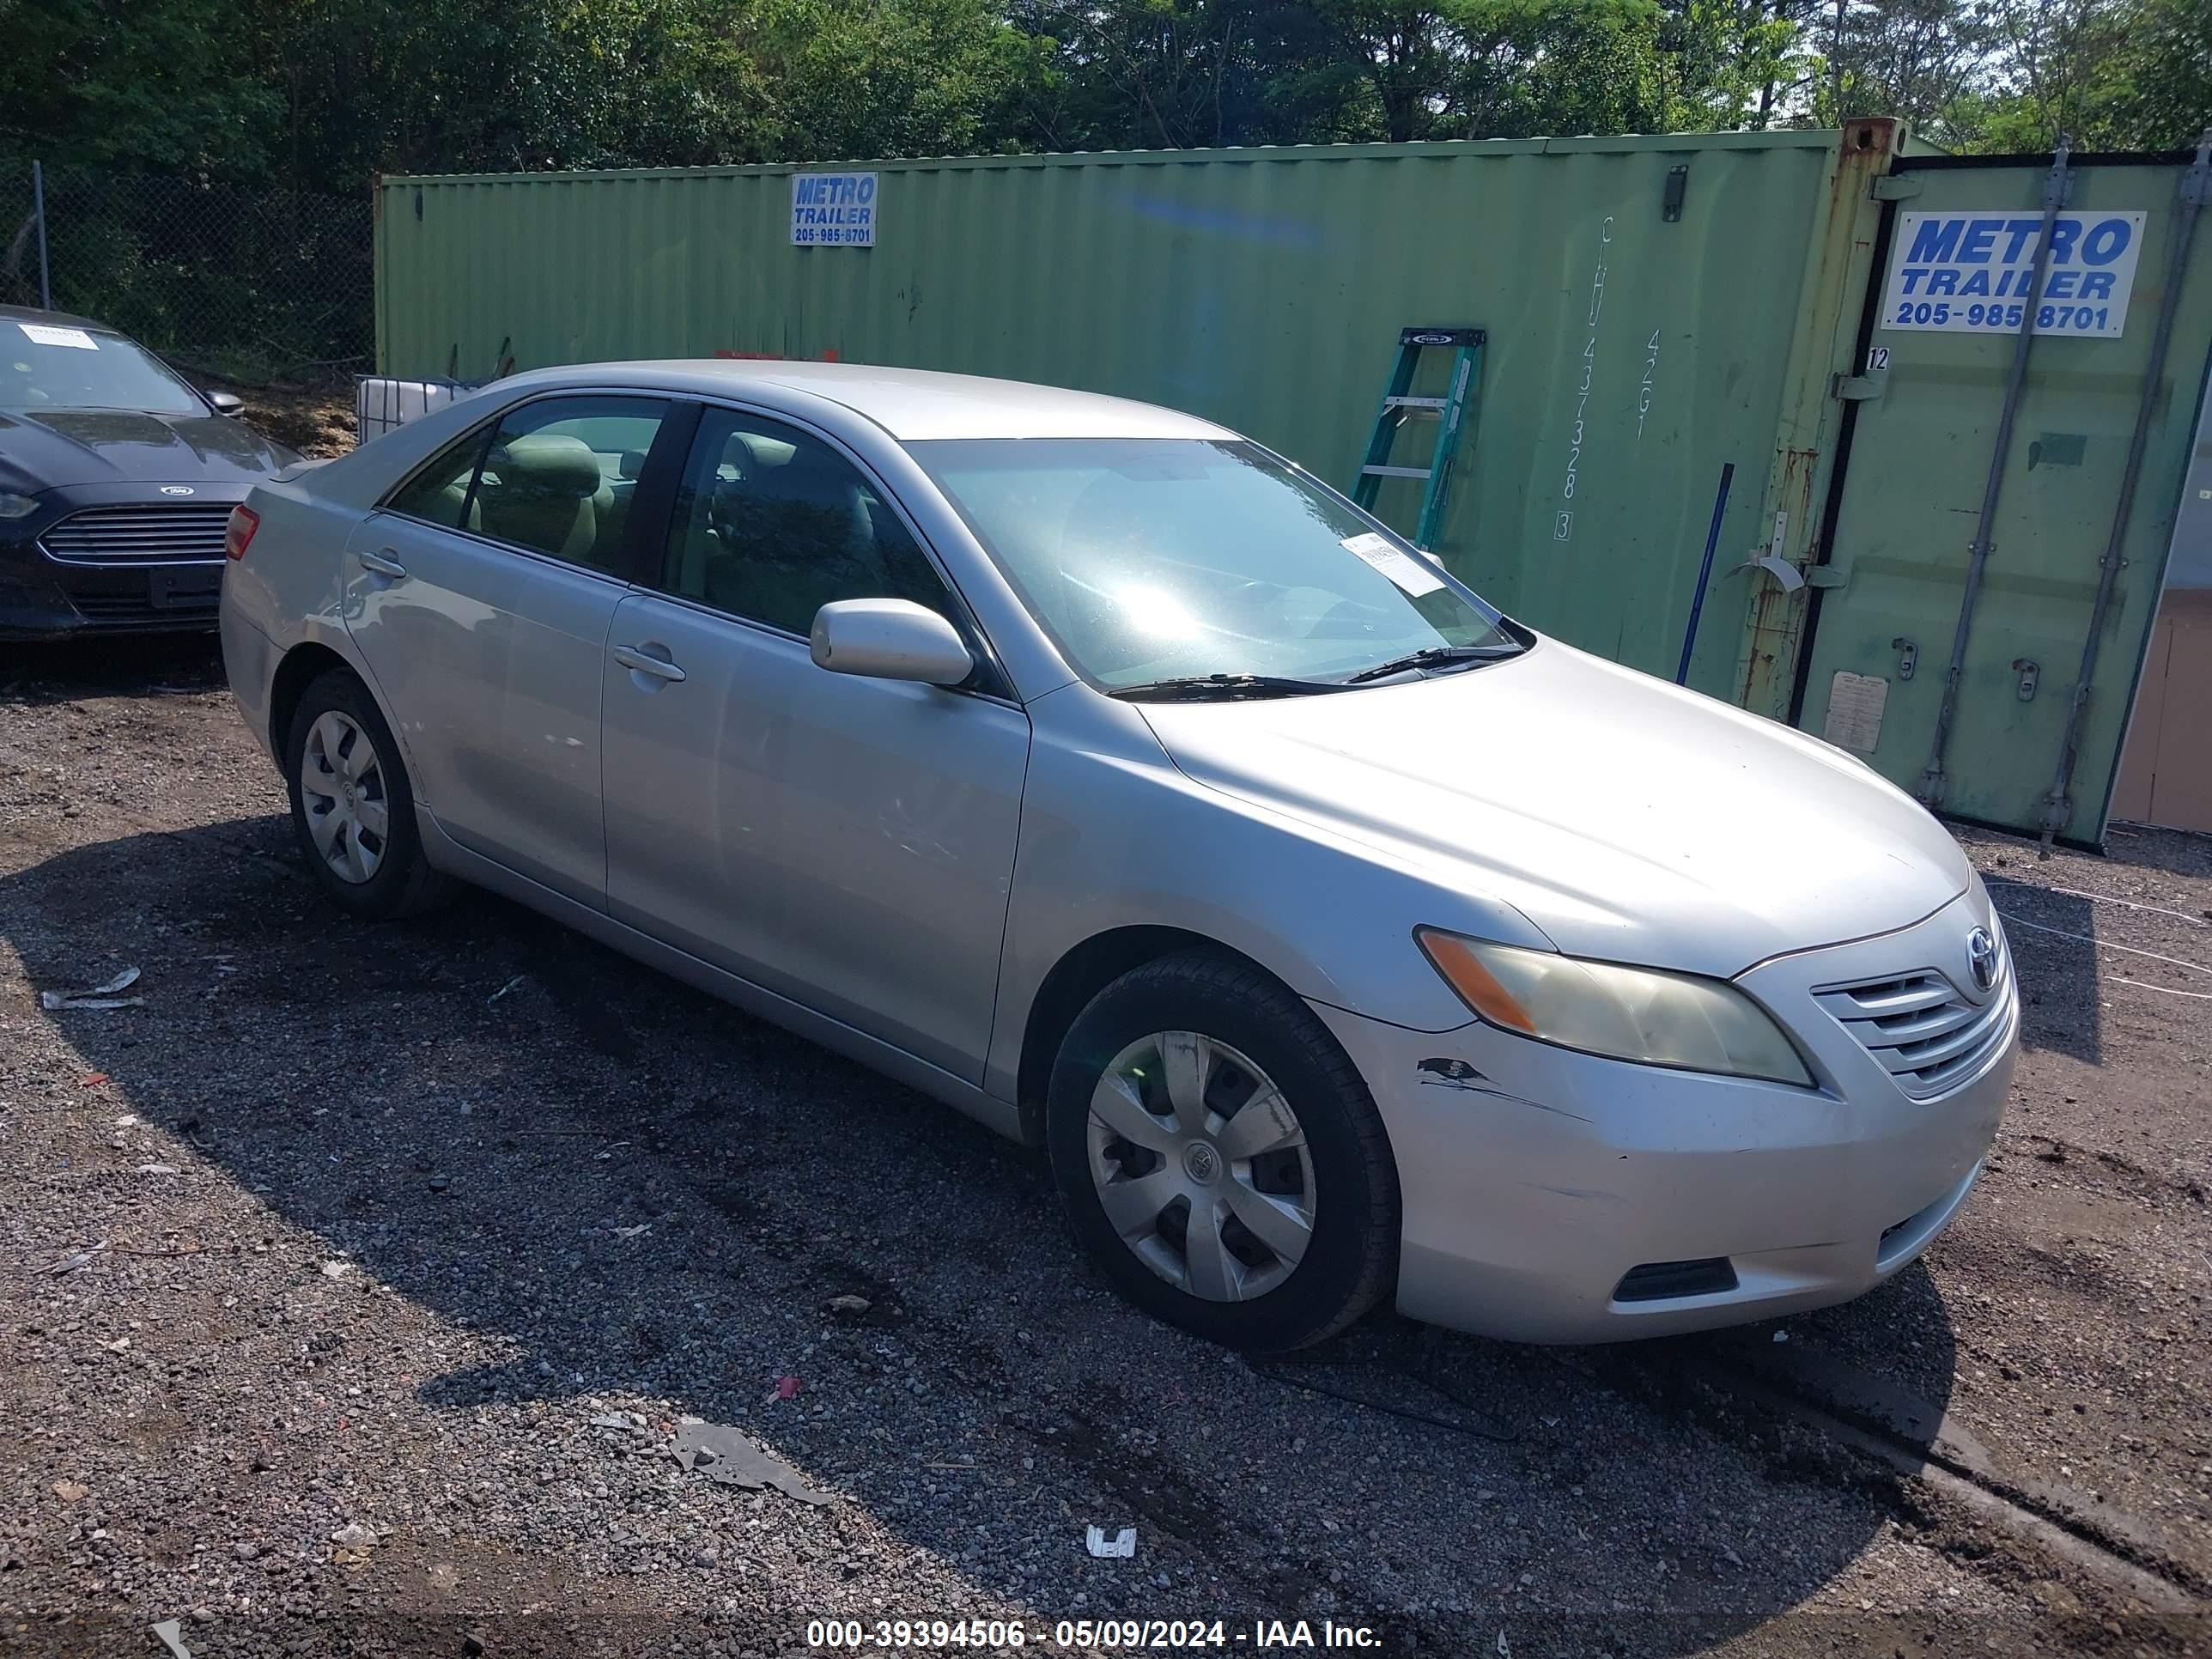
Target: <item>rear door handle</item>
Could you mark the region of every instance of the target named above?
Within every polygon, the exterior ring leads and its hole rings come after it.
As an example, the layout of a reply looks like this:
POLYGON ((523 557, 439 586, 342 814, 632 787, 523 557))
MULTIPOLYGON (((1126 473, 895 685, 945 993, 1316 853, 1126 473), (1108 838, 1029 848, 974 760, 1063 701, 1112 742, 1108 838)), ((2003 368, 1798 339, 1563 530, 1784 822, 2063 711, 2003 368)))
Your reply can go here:
POLYGON ((643 648, 619 645, 612 648, 611 654, 616 661, 634 671, 671 682, 683 682, 687 677, 684 671, 666 658, 650 654, 643 648))
POLYGON ((404 578, 407 574, 405 567, 383 553, 363 552, 360 555, 361 562, 366 569, 394 580, 404 578))

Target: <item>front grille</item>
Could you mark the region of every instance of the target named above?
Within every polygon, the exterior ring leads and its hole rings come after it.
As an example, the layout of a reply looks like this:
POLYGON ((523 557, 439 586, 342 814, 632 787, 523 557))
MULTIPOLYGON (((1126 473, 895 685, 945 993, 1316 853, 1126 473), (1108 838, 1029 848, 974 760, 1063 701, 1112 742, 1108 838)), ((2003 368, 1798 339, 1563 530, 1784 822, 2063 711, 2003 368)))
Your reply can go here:
POLYGON ((82 614, 92 620, 119 622, 129 621, 164 622, 182 624, 215 617, 218 611, 219 592, 210 592, 204 596, 193 595, 160 606, 143 590, 134 592, 76 592, 70 595, 72 605, 82 614))
POLYGON ((50 527, 39 540, 48 557, 66 563, 133 566, 150 563, 220 562, 231 507, 222 503, 147 503, 92 507, 78 511, 50 527))
POLYGON ((1978 1073, 2004 1040, 2010 996, 2009 950, 2001 949, 1996 981, 1985 1002, 1972 1001, 1946 975, 1933 969, 1816 990, 1816 1000, 1894 1078, 1904 1092, 1916 1099, 1929 1099, 1978 1073))

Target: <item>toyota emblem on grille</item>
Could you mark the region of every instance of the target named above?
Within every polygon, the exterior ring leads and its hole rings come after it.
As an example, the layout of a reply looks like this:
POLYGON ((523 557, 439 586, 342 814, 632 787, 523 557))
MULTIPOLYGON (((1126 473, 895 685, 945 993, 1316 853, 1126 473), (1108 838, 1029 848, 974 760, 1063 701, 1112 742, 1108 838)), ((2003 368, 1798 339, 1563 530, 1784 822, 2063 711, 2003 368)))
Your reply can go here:
POLYGON ((1998 967, 1998 949, 1996 939, 1987 928, 1977 926, 1968 934, 1966 943, 1968 966, 1975 986, 1984 994, 1990 991, 1996 984, 1998 967))
POLYGON ((195 493, 193 487, 179 485, 161 486, 161 493, 166 495, 175 496, 192 496, 195 493))

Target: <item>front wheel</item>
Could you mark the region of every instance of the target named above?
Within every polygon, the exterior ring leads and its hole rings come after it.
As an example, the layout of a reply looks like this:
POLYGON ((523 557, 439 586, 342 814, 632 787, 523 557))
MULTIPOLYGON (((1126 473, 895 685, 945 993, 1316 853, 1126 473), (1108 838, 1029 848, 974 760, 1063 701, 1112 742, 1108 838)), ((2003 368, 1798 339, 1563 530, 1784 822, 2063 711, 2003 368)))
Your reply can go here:
POLYGON ((1297 998, 1255 968, 1221 957, 1192 955, 1162 959, 1133 970, 1100 992, 1071 1028, 1054 1066, 1048 1103, 1047 1138, 1052 1166, 1075 1231, 1119 1291, 1139 1308, 1200 1336, 1249 1352, 1281 1352, 1316 1343, 1352 1323, 1389 1289, 1395 1271, 1400 1212, 1398 1183, 1384 1129, 1362 1079, 1327 1030, 1297 998))

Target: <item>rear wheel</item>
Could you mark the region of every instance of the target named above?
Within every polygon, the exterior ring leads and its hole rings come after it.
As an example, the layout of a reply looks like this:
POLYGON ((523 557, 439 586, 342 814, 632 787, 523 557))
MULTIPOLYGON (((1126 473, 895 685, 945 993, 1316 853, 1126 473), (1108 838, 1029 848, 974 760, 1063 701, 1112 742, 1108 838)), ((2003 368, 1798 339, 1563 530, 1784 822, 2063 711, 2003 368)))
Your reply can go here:
POLYGON ((1101 992, 1069 1030, 1054 1069, 1048 1105, 1048 1139, 1053 1169, 1076 1231, 1121 1294, 1145 1310, 1209 1340, 1254 1352, 1284 1351, 1320 1341, 1358 1318, 1389 1287, 1395 1272, 1399 1219, 1398 1183, 1382 1127, 1363 1080, 1333 1038, 1297 998, 1255 968, 1224 958, 1192 955, 1164 959, 1133 970, 1101 992))
POLYGON ((307 686, 293 716, 286 765, 295 834, 319 886, 338 906, 363 919, 389 919, 417 913, 447 896, 451 884, 425 862, 415 821, 412 792, 395 738, 361 679, 349 671, 333 669, 307 686))

